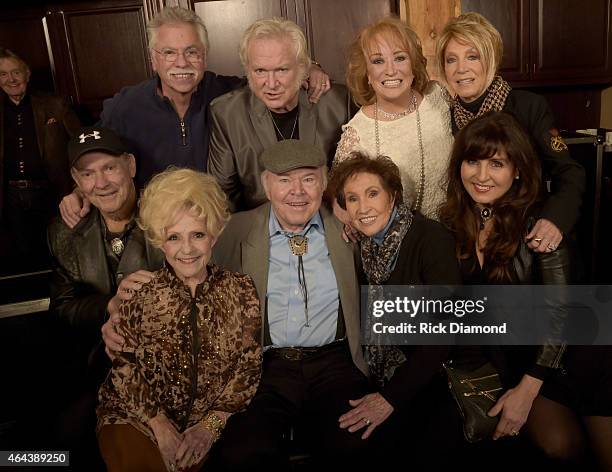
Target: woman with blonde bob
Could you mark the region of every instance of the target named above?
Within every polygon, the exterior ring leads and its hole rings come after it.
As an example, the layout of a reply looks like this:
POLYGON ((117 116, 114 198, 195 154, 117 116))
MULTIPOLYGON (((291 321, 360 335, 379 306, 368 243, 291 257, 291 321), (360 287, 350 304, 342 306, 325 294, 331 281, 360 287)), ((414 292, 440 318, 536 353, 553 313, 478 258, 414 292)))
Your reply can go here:
POLYGON ((98 435, 101 451, 109 471, 148 470, 152 471, 199 470, 213 443, 220 437, 228 416, 246 407, 256 390, 259 381, 261 360, 259 303, 253 282, 248 276, 226 271, 210 263, 211 250, 229 218, 226 196, 212 177, 190 169, 170 169, 154 177, 146 188, 140 202, 139 224, 152 244, 160 249, 166 257, 165 267, 154 273, 152 279, 121 305, 121 319, 117 330, 125 339, 124 347, 114 360, 113 368, 99 392, 98 435))
MULTIPOLYGON (((399 167, 404 191, 404 199, 410 209, 419 211, 429 218, 436 218, 437 207, 444 201, 444 190, 439 179, 446 169, 452 143, 449 108, 450 98, 444 89, 437 83, 429 79, 419 38, 413 30, 398 18, 387 17, 363 29, 350 46, 346 81, 354 100, 361 108, 349 123, 343 126, 343 132, 334 160, 334 166, 350 157, 351 153, 356 151, 372 156, 387 155, 399 167)), ((345 223, 350 222, 346 214, 336 210, 337 216, 345 223)))
POLYGON ((565 234, 570 231, 578 219, 581 200, 585 187, 584 171, 581 166, 570 157, 567 147, 556 128, 554 116, 544 98, 531 92, 513 89, 498 73, 503 53, 503 45, 501 35, 487 19, 476 13, 466 13, 451 20, 442 31, 437 44, 437 59, 438 67, 455 96, 452 107, 452 126, 455 134, 474 119, 492 111, 503 111, 514 116, 532 139, 546 176, 551 179, 551 192, 544 203, 534 227, 526 236, 530 248, 539 252, 552 252, 558 248, 565 234))

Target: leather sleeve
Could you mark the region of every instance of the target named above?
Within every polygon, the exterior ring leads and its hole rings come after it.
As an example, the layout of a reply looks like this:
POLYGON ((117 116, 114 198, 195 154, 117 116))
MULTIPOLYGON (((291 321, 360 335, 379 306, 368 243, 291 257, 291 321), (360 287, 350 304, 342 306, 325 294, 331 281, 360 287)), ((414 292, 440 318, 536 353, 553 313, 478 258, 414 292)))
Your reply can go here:
POLYGON ((52 258, 53 272, 50 287, 50 313, 78 332, 99 339, 101 327, 106 317, 106 308, 113 295, 97 293, 80 279, 77 261, 73 250, 70 246, 72 239, 65 234, 54 232, 52 223, 48 233, 48 243, 52 258))
MULTIPOLYGON (((534 369, 534 376, 541 378, 543 373, 540 367, 556 369, 561 366, 561 360, 567 346, 563 341, 563 333, 569 314, 567 292, 561 287, 555 287, 546 297, 546 303, 549 311, 550 321, 550 329, 549 338, 540 348, 534 369)), ((541 253, 536 255, 537 270, 541 278, 542 290, 546 290, 546 285, 564 286, 568 284, 570 279, 570 263, 569 252, 566 246, 562 244, 557 250, 550 253, 541 253)))

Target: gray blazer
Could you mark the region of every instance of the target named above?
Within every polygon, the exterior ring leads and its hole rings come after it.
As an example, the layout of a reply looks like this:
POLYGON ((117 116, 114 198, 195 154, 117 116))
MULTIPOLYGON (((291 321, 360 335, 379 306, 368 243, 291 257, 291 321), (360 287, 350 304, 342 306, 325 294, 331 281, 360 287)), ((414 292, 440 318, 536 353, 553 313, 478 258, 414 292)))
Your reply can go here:
MULTIPOLYGON (((217 98, 210 105, 211 122, 210 126, 211 134, 208 161, 208 172, 215 177, 228 196, 232 212, 252 209, 267 201, 260 179, 262 168, 259 162, 259 157, 262 152, 277 141, 271 117, 264 103, 253 94, 247 86, 217 98)), ((323 95, 317 104, 310 103, 304 90, 299 91, 299 139, 320 147, 328 157, 328 163, 332 162, 337 144, 341 135, 341 126, 350 119, 350 100, 345 86, 334 84, 329 92, 323 95)))
MULTIPOLYGON (((234 214, 214 247, 213 256, 215 262, 226 269, 250 275, 254 282, 260 299, 263 315, 266 311, 270 245, 269 240, 269 225, 270 203, 266 203, 252 210, 234 214)), ((333 269, 336 277, 345 325, 346 334, 354 363, 367 376, 368 370, 362 352, 360 341, 360 287, 357 277, 354 245, 345 243, 342 237, 342 225, 328 209, 321 207, 320 211, 325 231, 327 245, 333 269)))

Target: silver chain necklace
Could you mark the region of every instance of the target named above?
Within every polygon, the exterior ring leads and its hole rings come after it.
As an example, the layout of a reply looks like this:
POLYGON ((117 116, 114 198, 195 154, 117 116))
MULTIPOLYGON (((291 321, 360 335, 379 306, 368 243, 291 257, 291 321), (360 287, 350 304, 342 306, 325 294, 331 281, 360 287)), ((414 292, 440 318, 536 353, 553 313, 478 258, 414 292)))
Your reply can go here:
POLYGON ((272 114, 269 109, 267 109, 275 129, 283 140, 289 139, 293 139, 299 115, 299 110, 296 114, 292 129, 291 134, 287 139, 280 130, 276 123, 272 114))
MULTIPOLYGON (((425 179, 425 174, 424 151, 422 140, 422 133, 419 109, 417 105, 416 93, 412 92, 412 108, 416 113, 417 133, 420 155, 420 180, 417 189, 417 193, 415 201, 411 209, 414 211, 420 210, 424 191, 425 179)), ((374 108, 375 132, 376 156, 380 156, 380 139, 378 115, 379 110, 377 101, 375 101, 374 108)), ((406 114, 409 112, 407 111, 399 113, 406 114)), ((386 113, 381 108, 381 112, 386 113)))

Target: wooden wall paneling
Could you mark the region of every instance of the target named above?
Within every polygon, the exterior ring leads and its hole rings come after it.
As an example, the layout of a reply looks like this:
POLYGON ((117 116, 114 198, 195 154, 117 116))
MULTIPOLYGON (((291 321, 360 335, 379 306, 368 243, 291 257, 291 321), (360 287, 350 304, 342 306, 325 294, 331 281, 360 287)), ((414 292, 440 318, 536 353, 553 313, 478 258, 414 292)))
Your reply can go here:
POLYGON ((588 79, 592 82, 610 82, 612 78, 612 38, 610 34, 610 22, 612 21, 610 0, 584 0, 580 2, 569 0, 531 0, 531 10, 530 14, 531 30, 535 36, 531 42, 531 56, 533 65, 532 79, 538 81, 560 81, 576 82, 576 79, 588 79))
POLYGON ((58 52, 64 65, 63 70, 71 70, 72 76, 69 82, 61 81, 71 95, 75 96, 75 101, 88 109, 94 118, 98 116, 103 100, 112 96, 124 86, 135 84, 149 77, 152 73, 146 42, 144 5, 140 2, 131 1, 90 4, 69 5, 53 13, 55 36, 50 32, 54 55, 58 52), (59 37, 59 28, 63 26, 63 38, 59 37))
POLYGON ((388 0, 337 0, 332 2, 327 0, 304 0, 307 23, 305 27, 310 43, 310 56, 319 62, 334 81, 344 83, 347 58, 347 51, 350 44, 362 28, 384 16, 394 13, 399 13, 399 8, 397 2, 388 0))
MULTIPOLYGON (((222 0, 220 1, 201 1, 194 4, 195 11, 203 20, 208 29, 210 48, 207 60, 207 68, 219 74, 243 76, 244 74, 238 54, 240 41, 244 31, 248 26, 258 19, 273 16, 282 16, 287 17, 288 13, 286 0, 260 0, 256 1, 240 0, 222 0)), ((294 17, 289 17, 295 21, 295 7, 292 10, 294 17)))
POLYGON ((51 92, 55 91, 50 59, 47 51, 43 21, 45 14, 45 8, 31 8, 33 9, 9 10, 0 10, 0 47, 8 48, 20 56, 30 66, 31 74, 30 85, 34 88, 51 92))
POLYGON ((418 35, 421 40, 424 54, 427 60, 427 69, 431 78, 444 82, 443 71, 438 71, 436 65, 436 45, 439 35, 446 24, 450 19, 459 15, 461 11, 461 0, 430 1, 424 0, 403 0, 400 5, 400 17, 409 24, 418 35))

